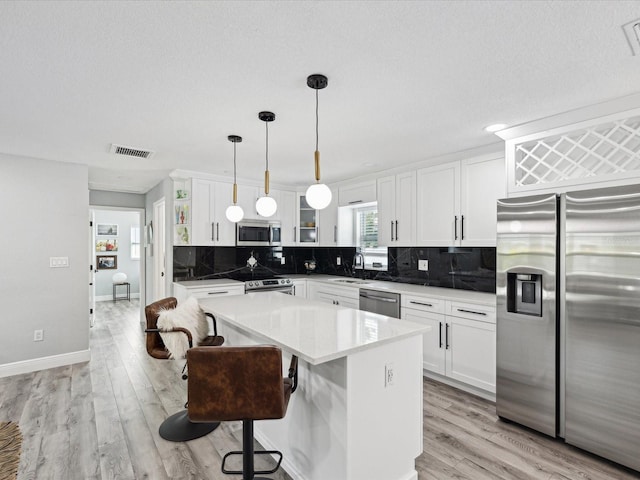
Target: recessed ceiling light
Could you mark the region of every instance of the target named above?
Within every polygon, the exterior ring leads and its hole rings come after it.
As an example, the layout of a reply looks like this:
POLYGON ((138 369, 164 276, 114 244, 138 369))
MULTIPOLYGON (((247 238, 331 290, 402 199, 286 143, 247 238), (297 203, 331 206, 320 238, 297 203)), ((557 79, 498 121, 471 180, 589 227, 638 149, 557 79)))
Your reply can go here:
POLYGON ((484 128, 485 131, 490 133, 494 133, 498 131, 502 130, 508 126, 505 124, 499 123, 497 124, 493 124, 488 126, 484 128))

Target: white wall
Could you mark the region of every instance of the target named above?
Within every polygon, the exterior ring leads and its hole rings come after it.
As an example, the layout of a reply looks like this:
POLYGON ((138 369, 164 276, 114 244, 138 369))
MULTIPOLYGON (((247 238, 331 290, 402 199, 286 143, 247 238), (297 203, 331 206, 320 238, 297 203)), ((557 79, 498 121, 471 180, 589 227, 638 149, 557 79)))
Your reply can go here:
MULTIPOLYGON (((111 300, 113 291, 112 277, 117 272, 126 273, 132 297, 140 296, 140 259, 135 260, 131 258, 131 226, 137 226, 141 227, 141 255, 144 255, 144 248, 142 234, 143 225, 138 212, 115 210, 104 210, 94 209, 95 215, 95 224, 118 224, 118 236, 116 237, 118 244, 118 252, 96 252, 95 255, 108 254, 117 256, 117 270, 102 270, 96 271, 96 300, 111 300)), ((118 296, 123 296, 125 292, 125 287, 118 287, 118 296)), ((105 239, 111 237, 96 237, 96 240, 105 239)))
POLYGON ((45 368, 54 364, 72 363, 80 358, 88 359, 89 333, 88 271, 89 267, 88 166, 0 154, 0 204, 2 208, 2 220, 0 224, 0 301, 3 307, 0 316, 1 345, 0 352, 0 376, 45 368), (49 268, 49 257, 69 257, 69 268, 49 268), (44 342, 33 342, 34 329, 44 329, 44 342), (35 360, 53 356, 60 356, 43 366, 35 360))

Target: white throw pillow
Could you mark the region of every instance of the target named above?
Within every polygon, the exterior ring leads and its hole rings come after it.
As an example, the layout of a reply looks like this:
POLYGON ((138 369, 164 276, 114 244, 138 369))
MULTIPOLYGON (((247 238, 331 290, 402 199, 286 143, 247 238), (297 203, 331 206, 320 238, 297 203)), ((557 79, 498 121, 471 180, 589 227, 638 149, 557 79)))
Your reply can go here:
MULTIPOLYGON (((193 340, 193 346, 197 346, 200 341, 207 337, 209 328, 206 315, 199 305, 196 297, 190 297, 173 309, 164 310, 159 313, 157 324, 159 329, 166 330, 176 327, 186 328, 191 332, 193 340)), ((160 333, 162 339, 166 347, 170 354, 170 358, 178 359, 185 358, 189 346, 187 336, 181 332, 168 332, 166 333, 160 333)))

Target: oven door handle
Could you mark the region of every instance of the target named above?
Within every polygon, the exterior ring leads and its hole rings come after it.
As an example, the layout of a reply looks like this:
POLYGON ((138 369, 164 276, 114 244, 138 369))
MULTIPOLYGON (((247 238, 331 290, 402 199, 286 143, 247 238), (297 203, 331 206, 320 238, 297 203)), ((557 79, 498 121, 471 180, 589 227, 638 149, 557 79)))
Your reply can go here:
POLYGON ((359 296, 362 298, 372 299, 378 301, 390 303, 398 303, 398 300, 396 299, 378 296, 360 293, 359 296))

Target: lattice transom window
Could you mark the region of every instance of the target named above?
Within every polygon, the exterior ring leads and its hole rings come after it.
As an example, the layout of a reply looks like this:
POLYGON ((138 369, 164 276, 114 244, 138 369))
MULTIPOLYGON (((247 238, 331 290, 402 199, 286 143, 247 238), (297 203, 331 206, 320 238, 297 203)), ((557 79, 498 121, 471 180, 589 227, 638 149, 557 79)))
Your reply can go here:
POLYGON ((573 181, 593 177, 605 178, 630 172, 640 172, 640 115, 628 118, 617 120, 598 125, 519 144, 515 146, 515 182, 517 187, 573 181))

